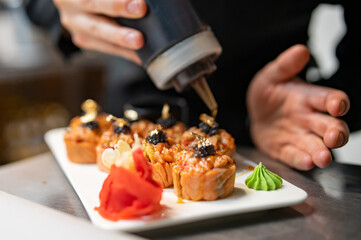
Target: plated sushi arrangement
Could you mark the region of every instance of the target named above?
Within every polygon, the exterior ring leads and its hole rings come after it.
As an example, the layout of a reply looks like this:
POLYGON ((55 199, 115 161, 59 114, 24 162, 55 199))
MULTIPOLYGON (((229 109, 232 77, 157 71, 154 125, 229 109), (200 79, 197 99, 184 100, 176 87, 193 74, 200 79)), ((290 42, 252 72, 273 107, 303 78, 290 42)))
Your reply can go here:
MULTIPOLYGON (((201 113, 199 126, 187 128, 184 123, 177 121, 171 116, 168 104, 164 105, 160 118, 155 123, 148 120, 140 120, 133 122, 101 112, 97 103, 91 100, 87 100, 81 105, 84 115, 73 118, 63 136, 68 160, 73 163, 80 164, 96 164, 99 171, 108 174, 99 193, 99 205, 94 207, 94 211, 98 211, 101 216, 110 221, 117 221, 123 219, 138 219, 144 216, 158 215, 163 209, 160 203, 163 189, 173 189, 175 195, 179 202, 186 200, 199 202, 204 201, 214 201, 226 198, 232 194, 235 188, 236 166, 234 159, 236 147, 234 138, 225 130, 220 128, 214 117, 201 113)), ((262 165, 255 168, 256 175, 247 180, 247 186, 259 190, 273 190, 282 186, 282 179, 269 171, 262 165)))

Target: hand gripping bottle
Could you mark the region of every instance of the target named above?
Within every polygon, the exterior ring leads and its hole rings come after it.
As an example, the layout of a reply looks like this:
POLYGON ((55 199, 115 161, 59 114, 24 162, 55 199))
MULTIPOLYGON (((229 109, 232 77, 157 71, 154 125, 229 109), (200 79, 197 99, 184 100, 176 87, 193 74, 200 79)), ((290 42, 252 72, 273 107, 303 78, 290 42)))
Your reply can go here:
POLYGON ((218 41, 208 26, 203 23, 198 17, 189 0, 145 0, 147 4, 148 8, 146 16, 140 19, 133 19, 115 18, 119 24, 137 29, 143 33, 145 38, 145 46, 136 52, 141 60, 148 74, 158 88, 164 90, 173 87, 178 91, 182 91, 188 86, 192 86, 199 95, 210 110, 215 114, 217 110, 217 104, 204 76, 212 73, 216 68, 214 61, 221 53, 222 49, 218 41))

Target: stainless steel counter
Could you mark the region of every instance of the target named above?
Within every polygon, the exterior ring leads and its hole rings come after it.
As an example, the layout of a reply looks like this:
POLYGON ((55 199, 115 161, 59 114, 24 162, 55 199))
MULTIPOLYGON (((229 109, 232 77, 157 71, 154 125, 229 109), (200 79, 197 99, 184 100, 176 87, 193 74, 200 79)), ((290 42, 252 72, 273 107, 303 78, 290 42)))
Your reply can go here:
MULTIPOLYGON (((283 208, 218 218, 187 224, 144 232, 137 232, 133 234, 154 239, 294 239, 361 239, 361 179, 361 166, 341 164, 334 162, 326 169, 316 169, 306 172, 295 171, 276 161, 272 160, 253 149, 239 149, 240 154, 256 162, 262 161, 269 169, 279 174, 284 179, 305 190, 309 196, 305 202, 299 205, 283 208)), ((89 219, 76 194, 64 175, 51 153, 47 153, 0 167, 0 190, 4 191, 43 205, 83 218, 89 219)))

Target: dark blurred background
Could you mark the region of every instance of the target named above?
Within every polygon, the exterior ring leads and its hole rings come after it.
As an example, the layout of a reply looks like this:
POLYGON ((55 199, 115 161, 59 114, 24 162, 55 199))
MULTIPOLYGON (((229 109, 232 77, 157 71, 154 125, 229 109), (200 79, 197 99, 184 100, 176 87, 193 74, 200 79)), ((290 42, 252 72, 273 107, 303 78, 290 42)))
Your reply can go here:
POLYGON ((29 21, 21 5, 21 1, 0 1, 0 164, 11 162, 47 151, 43 138, 44 133, 50 129, 67 126, 71 117, 80 114, 80 103, 89 97, 101 102, 103 93, 104 69, 100 61, 94 61, 88 57, 78 58, 66 63, 43 32, 34 27, 29 21))
MULTIPOLYGON (((117 112, 116 105, 106 98, 107 93, 115 90, 112 86, 117 79, 109 81, 114 70, 122 72, 123 81, 131 79, 135 71, 126 70, 134 66, 125 62, 123 69, 118 65, 110 67, 107 60, 112 57, 97 53, 85 51, 81 54, 65 61, 61 55, 54 46, 47 35, 32 25, 25 13, 20 0, 0 0, 0 165, 49 151, 43 139, 44 133, 50 129, 67 126, 70 119, 80 113, 80 105, 85 99, 90 98, 94 99, 110 112, 117 112)), ((310 38, 309 47, 321 68, 308 71, 308 79, 317 78, 320 73, 324 77, 330 76, 338 69, 338 63, 333 50, 345 32, 345 27, 343 21, 343 10, 341 6, 321 4, 314 12, 309 30, 310 38)), ((338 158, 344 161, 359 163, 357 158, 360 154, 361 133, 360 131, 353 134, 349 143, 345 148, 335 151, 338 158)))

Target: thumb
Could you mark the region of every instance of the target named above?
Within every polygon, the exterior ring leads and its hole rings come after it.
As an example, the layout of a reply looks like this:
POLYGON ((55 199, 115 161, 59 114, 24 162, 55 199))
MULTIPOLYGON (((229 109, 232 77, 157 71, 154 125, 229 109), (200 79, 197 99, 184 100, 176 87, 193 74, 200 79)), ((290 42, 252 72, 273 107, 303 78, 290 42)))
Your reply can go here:
POLYGON ((304 68, 308 61, 310 57, 309 51, 305 45, 298 44, 289 48, 282 53, 273 61, 269 63, 257 74, 256 78, 262 78, 259 80, 275 83, 286 81, 298 74, 304 68))

